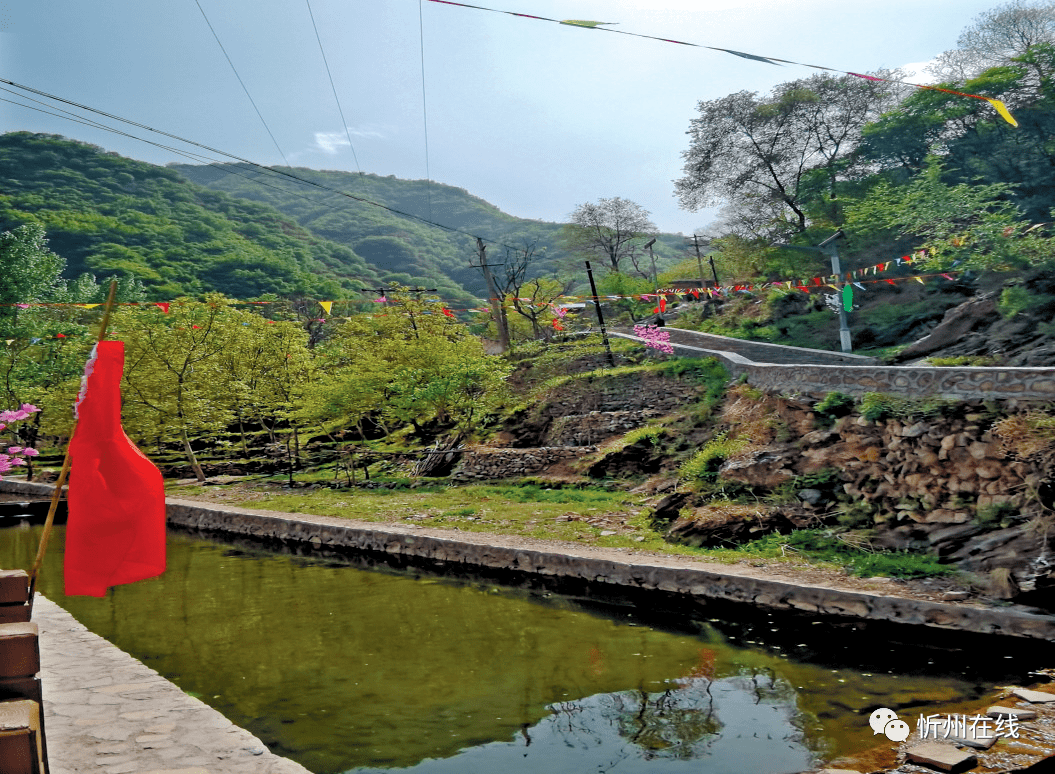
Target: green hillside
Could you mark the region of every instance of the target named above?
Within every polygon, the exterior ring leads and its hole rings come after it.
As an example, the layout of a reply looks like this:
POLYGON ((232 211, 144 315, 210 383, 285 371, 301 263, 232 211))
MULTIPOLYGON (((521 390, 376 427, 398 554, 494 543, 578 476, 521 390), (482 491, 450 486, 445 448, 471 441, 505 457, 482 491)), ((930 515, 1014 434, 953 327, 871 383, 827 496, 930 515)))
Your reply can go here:
MULTIPOLYGON (((300 178, 407 214, 403 216, 390 210, 263 173, 245 165, 171 165, 194 183, 273 206, 319 237, 331 239, 349 247, 373 265, 381 275, 414 286, 427 282, 440 289, 452 281, 481 298, 487 295, 480 271, 469 266, 476 256, 475 240, 467 234, 478 235, 488 241, 488 261, 501 264, 508 248, 522 249, 526 243, 537 242, 536 259, 528 271, 528 277, 568 275, 581 278, 580 288, 586 286, 582 259, 568 253, 558 240, 562 224, 513 217, 463 189, 423 180, 411 181, 389 176, 296 168, 287 170, 300 178), (469 234, 445 230, 422 222, 420 217, 469 234)), ((661 269, 676 262, 684 252, 681 236, 660 235, 655 247, 656 260, 661 269)))
MULTIPOLYGON (((283 171, 317 184, 313 186, 245 164, 160 166, 125 158, 99 147, 55 135, 16 132, 0 135, 0 232, 35 221, 45 228, 50 248, 68 262, 63 276, 130 274, 142 281, 150 298, 159 299, 217 291, 239 299, 270 293, 282 296, 309 295, 318 298, 365 298, 361 290, 386 286, 391 282, 433 289, 452 306, 473 307, 488 296, 481 273, 471 265, 477 258, 475 234, 485 239, 491 264, 503 264, 508 250, 535 244, 535 254, 527 276, 567 276, 586 284, 582 258, 568 253, 558 239, 562 224, 516 218, 464 190, 431 182, 297 168, 283 171)), ((654 249, 660 269, 675 263, 684 249, 679 236, 661 235, 654 249)))
POLYGON ((236 297, 253 297, 265 293, 334 296, 380 281, 378 274, 354 252, 329 240, 320 239, 273 209, 193 185, 172 170, 122 157, 98 147, 55 136, 19 132, 0 135, 0 230, 9 230, 32 221, 44 225, 52 250, 67 260, 66 277, 76 277, 83 273, 136 275, 153 298, 217 291, 236 297))

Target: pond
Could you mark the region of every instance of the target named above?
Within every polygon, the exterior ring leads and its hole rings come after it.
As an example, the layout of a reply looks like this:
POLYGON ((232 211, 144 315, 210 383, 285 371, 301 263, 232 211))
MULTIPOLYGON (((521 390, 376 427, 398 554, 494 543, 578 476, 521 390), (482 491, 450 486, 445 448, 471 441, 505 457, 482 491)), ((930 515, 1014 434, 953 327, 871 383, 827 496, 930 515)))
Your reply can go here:
MULTIPOLYGON (((875 746, 867 716, 879 706, 911 714, 940 712, 983 696, 996 684, 1013 679, 1039 663, 1015 656, 1018 643, 986 641, 988 650, 920 646, 918 630, 904 630, 900 642, 881 630, 727 607, 686 610, 684 602, 629 605, 624 600, 566 597, 541 588, 524 589, 480 579, 434 576, 421 571, 356 567, 348 559, 303 557, 170 532, 168 570, 161 578, 116 588, 103 600, 62 595, 63 529, 58 527, 38 587, 87 626, 261 738, 273 750, 320 774, 343 772, 680 772, 796 772, 822 760, 875 746)), ((29 568, 41 527, 0 529, 0 568, 29 568)))

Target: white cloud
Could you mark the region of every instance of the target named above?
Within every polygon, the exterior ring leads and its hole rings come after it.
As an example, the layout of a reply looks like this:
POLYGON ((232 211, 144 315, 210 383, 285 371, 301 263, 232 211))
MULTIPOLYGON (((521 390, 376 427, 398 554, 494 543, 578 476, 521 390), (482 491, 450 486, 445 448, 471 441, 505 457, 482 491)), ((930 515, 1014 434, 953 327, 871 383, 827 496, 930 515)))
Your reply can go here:
POLYGON ((335 155, 340 150, 349 147, 348 135, 358 139, 379 139, 384 137, 383 133, 375 129, 369 128, 355 128, 349 127, 347 132, 314 132, 315 148, 331 155, 335 155))

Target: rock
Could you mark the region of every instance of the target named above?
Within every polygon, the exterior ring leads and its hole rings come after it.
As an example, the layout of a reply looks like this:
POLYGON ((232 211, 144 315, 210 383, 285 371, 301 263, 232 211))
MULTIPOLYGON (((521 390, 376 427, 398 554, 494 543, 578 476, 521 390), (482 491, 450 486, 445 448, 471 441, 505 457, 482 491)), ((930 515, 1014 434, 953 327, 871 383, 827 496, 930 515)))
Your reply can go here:
POLYGON ((798 491, 797 495, 800 500, 802 500, 810 505, 817 505, 824 498, 824 494, 820 490, 809 488, 798 491))
POLYGON ((990 293, 967 301, 947 311, 942 320, 929 334, 900 352, 893 360, 900 362, 916 359, 953 345, 973 330, 992 321, 996 312, 996 303, 994 294, 990 293))
POLYGON ((1055 702, 1055 694, 1027 689, 1021 688, 1013 688, 1012 693, 1022 699, 1031 703, 1048 703, 1055 702))
POLYGON ((902 437, 916 438, 921 436, 930 430, 930 425, 923 422, 919 422, 907 427, 903 428, 901 433, 902 437))
POLYGON ((908 749, 906 756, 908 761, 928 765, 943 771, 954 772, 964 771, 976 765, 978 761, 975 755, 962 751, 951 745, 934 742, 926 742, 908 749))
POLYGON ((988 750, 1001 738, 995 734, 992 729, 984 729, 976 727, 972 734, 968 728, 969 733, 964 736, 949 735, 948 741, 960 745, 979 749, 988 750))
POLYGON ((1002 716, 1006 718, 1014 715, 1017 721, 1023 721, 1035 719, 1037 715, 1036 711, 1020 708, 1015 708, 998 705, 995 705, 987 709, 986 713, 989 717, 998 718, 1002 716))

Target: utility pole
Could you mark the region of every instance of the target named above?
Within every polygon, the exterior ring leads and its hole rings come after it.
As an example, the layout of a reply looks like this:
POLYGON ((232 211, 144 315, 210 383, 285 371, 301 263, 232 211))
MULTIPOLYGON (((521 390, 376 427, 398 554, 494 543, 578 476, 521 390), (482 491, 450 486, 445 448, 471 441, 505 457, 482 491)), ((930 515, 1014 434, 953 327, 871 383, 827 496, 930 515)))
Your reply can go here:
POLYGON ((483 272, 490 296, 492 308, 492 316, 495 321, 498 332, 500 345, 503 352, 507 352, 510 346, 509 334, 504 313, 498 293, 486 259, 486 247, 481 238, 477 237, 477 245, 480 267, 483 272))
POLYGON ((653 273, 653 288, 658 290, 658 276, 654 258, 653 246, 657 240, 656 238, 651 238, 644 246, 648 251, 650 255, 652 271, 653 273))
POLYGON ((839 297, 838 311, 840 324, 840 336, 841 350, 848 353, 852 351, 852 344, 850 331, 848 325, 848 319, 846 304, 843 300, 843 290, 846 284, 842 275, 841 266, 836 243, 838 238, 845 236, 844 232, 840 229, 830 237, 822 242, 818 247, 825 250, 830 244, 832 274, 838 277, 839 297))
MULTIPOLYGON (((704 272, 702 262, 702 257, 700 252, 699 235, 694 234, 692 238, 692 243, 695 248, 698 261, 699 272, 701 287, 705 287, 706 283, 704 277, 704 272)), ((708 258, 715 286, 717 288, 719 284, 713 257, 709 255, 708 258)))
POLYGON ((590 262, 586 260, 585 264, 592 292, 599 324, 602 334, 603 341, 607 355, 607 359, 610 367, 615 367, 614 357, 611 349, 605 326, 601 307, 591 268, 590 262))
POLYGON ((770 246, 803 251, 824 253, 830 256, 832 272, 838 284, 839 300, 838 312, 840 325, 840 339, 841 351, 848 353, 852 352, 852 344, 851 335, 848 325, 848 319, 846 304, 843 300, 843 292, 846 286, 841 270, 841 265, 836 244, 836 240, 847 235, 840 229, 815 247, 791 245, 780 243, 774 243, 770 246))

